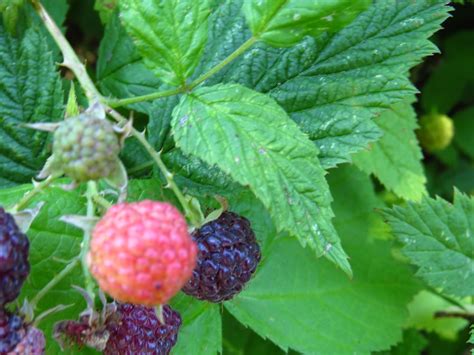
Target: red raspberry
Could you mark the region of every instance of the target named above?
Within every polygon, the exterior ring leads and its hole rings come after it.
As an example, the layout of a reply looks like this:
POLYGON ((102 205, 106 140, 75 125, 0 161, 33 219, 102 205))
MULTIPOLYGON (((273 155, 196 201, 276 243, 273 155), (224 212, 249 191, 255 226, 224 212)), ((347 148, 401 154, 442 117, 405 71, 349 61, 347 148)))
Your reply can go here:
POLYGON ((167 203, 146 200, 142 202, 117 204, 110 208, 102 219, 98 222, 93 231, 89 256, 90 269, 99 284, 100 288, 120 302, 153 306, 165 303, 181 289, 191 276, 196 263, 197 246, 189 235, 185 219, 175 207, 167 203))

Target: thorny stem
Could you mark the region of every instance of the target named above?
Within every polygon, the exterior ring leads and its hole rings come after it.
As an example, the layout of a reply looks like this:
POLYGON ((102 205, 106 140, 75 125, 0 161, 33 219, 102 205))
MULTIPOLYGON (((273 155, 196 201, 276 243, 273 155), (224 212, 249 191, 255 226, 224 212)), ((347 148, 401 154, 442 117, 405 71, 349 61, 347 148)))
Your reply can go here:
MULTIPOLYGON (((87 261, 87 255, 89 250, 91 233, 90 229, 85 229, 84 232, 83 243, 82 241, 80 257, 84 276, 86 289, 93 301, 95 297, 94 288, 94 282, 88 268, 87 261)), ((97 185, 96 181, 89 181, 87 184, 86 199, 87 197, 87 217, 95 217, 95 208, 94 204, 93 197, 98 194, 97 185)))
MULTIPOLYGON (((160 153, 156 151, 146 139, 144 134, 140 132, 134 128, 132 128, 131 134, 140 142, 147 151, 157 165, 167 182, 167 186, 173 191, 183 208, 192 225, 196 227, 200 226, 201 221, 199 216, 194 212, 189 203, 174 180, 173 175, 162 161, 160 153)), ((120 123, 128 120, 115 110, 109 110, 109 114, 120 123)))
POLYGON ((90 102, 97 100, 103 101, 104 100, 87 73, 86 69, 75 53, 73 49, 63 34, 43 6, 39 0, 30 0, 35 10, 41 19, 43 23, 61 50, 64 58, 62 65, 69 68, 73 72, 84 89, 90 102))
POLYGON ((35 296, 31 301, 30 304, 33 310, 34 310, 41 299, 53 288, 66 276, 76 267, 80 259, 76 257, 59 273, 44 286, 35 296))
POLYGON ((33 189, 32 189, 26 193, 18 203, 12 208, 12 212, 17 212, 27 205, 31 200, 33 198, 51 184, 57 176, 51 175, 48 178, 34 185, 33 189))

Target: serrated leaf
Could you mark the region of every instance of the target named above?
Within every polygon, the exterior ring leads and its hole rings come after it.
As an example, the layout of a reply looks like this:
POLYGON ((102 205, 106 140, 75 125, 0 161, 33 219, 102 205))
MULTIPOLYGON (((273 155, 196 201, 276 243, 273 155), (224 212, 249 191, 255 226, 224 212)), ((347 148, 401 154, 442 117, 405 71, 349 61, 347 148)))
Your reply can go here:
MULTIPOLYGON (((106 27, 104 36, 101 42, 99 50, 99 59, 97 65, 97 84, 104 94, 111 95, 121 98, 144 95, 160 89, 162 85, 161 81, 149 70, 145 66, 132 41, 121 24, 118 15, 112 17, 106 27)), ((143 112, 148 112, 149 103, 133 104, 133 108, 143 112)))
MULTIPOLYGON (((379 0, 375 2, 349 25, 334 35, 323 34, 314 39, 309 38, 292 48, 282 50, 258 44, 223 71, 210 79, 208 85, 224 82, 236 82, 264 93, 269 93, 290 115, 319 147, 321 163, 327 168, 350 160, 350 155, 366 147, 368 143, 377 140, 381 135, 380 129, 371 120, 395 103, 409 99, 416 91, 407 78, 407 71, 425 56, 436 52, 436 47, 426 39, 439 28, 440 24, 448 15, 449 7, 444 6, 446 1, 379 0)), ((228 55, 250 37, 252 33, 241 31, 245 21, 239 14, 238 3, 233 1, 219 9, 211 19, 209 41, 204 57, 206 62, 217 63, 228 55), (225 37, 226 45, 219 47, 221 33, 225 37)))
MULTIPOLYGON (((85 209, 85 200, 79 191, 65 191, 60 188, 49 188, 38 197, 33 200, 33 205, 39 201, 44 201, 44 205, 32 225, 27 234, 30 241, 30 250, 29 259, 31 267, 30 273, 22 289, 20 301, 25 297, 30 300, 56 275, 65 267, 65 262, 71 259, 79 254, 82 237, 81 231, 60 221, 60 217, 66 214, 83 214, 85 209)), ((49 316, 40 323, 40 327, 45 333, 47 341, 47 353, 55 354, 61 352, 52 337, 52 329, 55 322, 64 319, 76 319, 79 313, 86 308, 81 295, 72 289, 71 285, 83 285, 82 269, 78 266, 46 295, 39 303, 35 314, 37 315, 59 304, 72 305, 72 307, 49 316)), ((0 205, 12 205, 27 191, 31 189, 31 185, 23 185, 13 188, 0 190, 0 205)))
POLYGON ((245 0, 242 10, 245 15, 247 22, 255 37, 262 40, 270 45, 284 47, 293 45, 302 40, 304 36, 309 35, 315 36, 327 31, 337 31, 349 23, 362 11, 371 3, 367 0, 324 0, 320 1, 304 0, 245 0))
POLYGON ((121 0, 120 5, 121 17, 127 30, 134 39, 138 50, 144 59, 145 64, 165 83, 176 86, 184 85, 198 64, 207 39, 207 18, 210 12, 208 0, 201 1, 183 0, 121 0))
POLYGON ((178 342, 172 350, 172 355, 186 355, 190 354, 203 355, 222 353, 222 330, 220 309, 219 305, 206 302, 199 301, 183 294, 180 294, 171 301, 171 306, 179 312, 182 318, 182 325, 179 332, 178 338, 178 342))
POLYGON ((195 155, 209 164, 216 165, 242 185, 248 185, 269 211, 280 230, 285 230, 296 236, 303 246, 308 245, 319 255, 324 255, 350 275, 350 266, 331 221, 333 214, 330 206, 331 198, 327 184, 324 178, 325 173, 318 161, 316 148, 289 118, 283 109, 267 96, 238 85, 229 84, 201 88, 184 97, 173 113, 172 129, 177 145, 187 154, 195 155))
POLYGON ((405 207, 395 207, 391 209, 385 209, 383 213, 392 228, 395 235, 404 245, 402 252, 409 258, 411 262, 419 267, 417 274, 431 286, 440 289, 447 294, 456 295, 461 297, 474 295, 474 199, 455 190, 453 205, 439 198, 435 199, 425 198, 419 203, 410 203, 405 207))
POLYGON ((403 341, 395 346, 389 351, 380 352, 373 355, 420 355, 425 348, 427 346, 428 342, 424 336, 417 331, 413 329, 409 329, 404 331, 403 337, 403 341))
POLYGON ((368 150, 360 152, 353 156, 353 162, 366 173, 375 175, 387 189, 393 191, 396 195, 405 199, 419 201, 426 192, 425 184, 426 180, 421 162, 423 157, 414 131, 417 127, 416 115, 413 109, 409 103, 400 103, 394 105, 389 109, 385 111, 378 117, 374 121, 384 134, 380 140, 370 146, 368 150))
POLYGON ((101 20, 104 24, 108 23, 111 18, 112 18, 116 8, 118 4, 118 0, 95 0, 94 7, 95 10, 98 11, 101 20))
POLYGON ((41 122, 50 122, 63 118, 63 94, 60 79, 55 67, 52 56, 48 49, 46 39, 41 32, 30 28, 22 39, 14 38, 8 35, 1 24, 0 26, 0 94, 0 186, 8 186, 29 182, 40 170, 48 155, 47 134, 23 127, 22 124, 41 122))
POLYGON ((371 216, 377 200, 368 176, 353 168, 338 168, 329 175, 331 190, 334 194, 335 224, 351 257, 354 274, 353 280, 349 280, 324 259, 314 259, 308 250, 300 248, 293 239, 280 236, 276 237, 248 287, 233 300, 225 303, 225 307, 243 324, 250 327, 260 336, 271 340, 285 351, 290 348, 303 353, 326 354, 368 354, 372 351, 385 350, 402 339, 401 327, 408 315, 405 307, 418 288, 407 266, 395 261, 390 255, 390 243, 386 241, 375 241, 370 234, 371 216))

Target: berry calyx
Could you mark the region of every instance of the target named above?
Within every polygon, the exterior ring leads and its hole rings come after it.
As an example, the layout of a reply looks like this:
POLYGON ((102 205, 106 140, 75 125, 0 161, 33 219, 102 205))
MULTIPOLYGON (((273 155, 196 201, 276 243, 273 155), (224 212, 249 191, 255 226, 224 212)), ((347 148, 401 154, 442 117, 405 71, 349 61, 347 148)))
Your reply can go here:
POLYGON ((117 309, 118 321, 112 321, 107 324, 107 329, 110 334, 104 353, 105 355, 130 354, 154 354, 165 355, 169 354, 171 349, 177 343, 178 332, 181 325, 181 318, 178 312, 174 311, 170 306, 163 306, 163 323, 157 318, 155 310, 152 308, 139 305, 127 304, 119 304, 117 309))
POLYGON ((449 146, 454 135, 454 125, 452 120, 448 116, 440 114, 430 114, 422 117, 419 122, 420 126, 419 130, 417 132, 418 137, 423 148, 429 152, 442 150, 449 146))
POLYGON ((153 306, 167 303, 170 298, 175 295, 190 278, 196 262, 197 247, 189 235, 185 219, 175 207, 168 203, 146 200, 141 202, 131 203, 122 203, 112 206, 93 229, 88 259, 91 273, 96 279, 101 289, 120 302, 153 306))
POLYGON ((23 283, 27 277, 30 269, 28 260, 29 248, 29 242, 27 236, 21 232, 14 219, 11 215, 7 213, 0 206, 0 306, 4 306, 5 304, 14 300, 18 297, 23 283))
POLYGON ((120 149, 119 139, 111 123, 107 120, 94 117, 87 114, 82 114, 78 116, 64 120, 54 132, 53 155, 54 165, 75 181, 80 182, 108 177, 114 170, 117 166, 118 156, 120 149))
POLYGON ((198 244, 198 261, 192 277, 184 287, 183 292, 199 299, 214 302, 221 302, 230 299, 240 292, 253 275, 261 258, 260 249, 249 221, 243 217, 231 212, 223 212, 220 217, 204 225, 192 233, 192 237, 198 244))

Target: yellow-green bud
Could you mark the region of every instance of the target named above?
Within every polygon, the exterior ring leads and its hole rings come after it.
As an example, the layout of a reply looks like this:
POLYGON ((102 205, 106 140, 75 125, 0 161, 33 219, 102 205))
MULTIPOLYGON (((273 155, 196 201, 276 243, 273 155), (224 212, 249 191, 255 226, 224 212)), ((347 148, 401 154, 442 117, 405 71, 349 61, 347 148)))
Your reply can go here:
POLYGON ((449 146, 454 135, 454 127, 452 119, 446 115, 434 113, 432 114, 425 115, 419 120, 420 127, 417 132, 418 138, 422 146, 426 151, 430 152, 442 150, 449 146))

